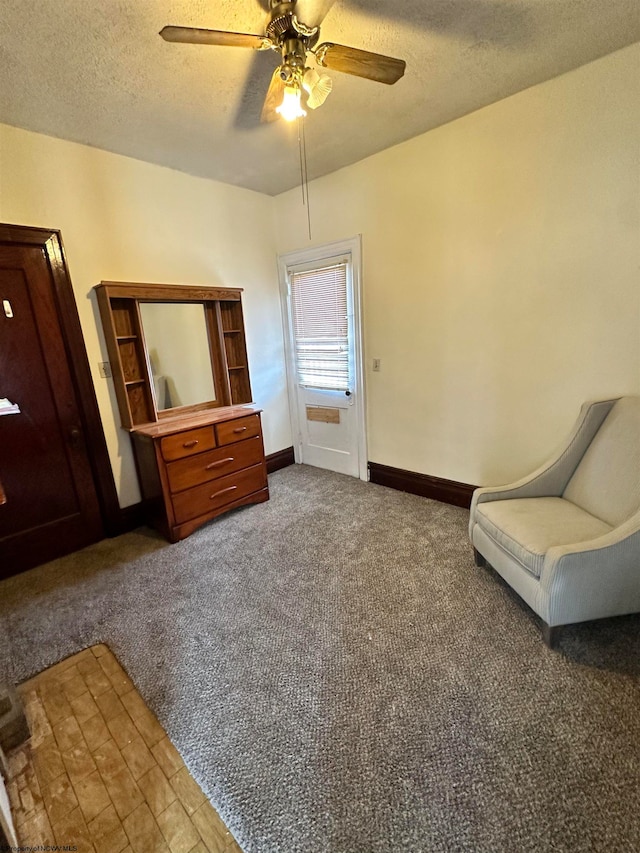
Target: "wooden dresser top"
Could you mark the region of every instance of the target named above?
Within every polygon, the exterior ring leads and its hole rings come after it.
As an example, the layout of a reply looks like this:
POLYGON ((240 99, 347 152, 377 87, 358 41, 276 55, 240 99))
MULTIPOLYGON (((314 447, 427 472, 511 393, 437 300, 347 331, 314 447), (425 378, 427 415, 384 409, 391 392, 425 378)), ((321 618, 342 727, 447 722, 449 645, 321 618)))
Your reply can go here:
POLYGON ((155 438, 170 435, 178 432, 244 417, 254 414, 259 414, 262 410, 256 406, 248 405, 239 406, 219 407, 187 415, 180 415, 164 418, 157 422, 139 425, 130 430, 132 433, 155 438))

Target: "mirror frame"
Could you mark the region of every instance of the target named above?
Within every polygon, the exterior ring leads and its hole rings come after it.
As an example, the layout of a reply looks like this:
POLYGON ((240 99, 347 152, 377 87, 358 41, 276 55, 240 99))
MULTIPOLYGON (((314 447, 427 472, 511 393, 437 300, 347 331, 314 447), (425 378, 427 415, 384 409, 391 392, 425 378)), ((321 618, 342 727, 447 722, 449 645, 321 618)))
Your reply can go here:
POLYGON ((182 417, 211 409, 252 402, 247 360, 241 297, 242 289, 168 284, 152 284, 104 281, 95 286, 123 428, 131 430, 144 424, 182 417), (203 304, 216 400, 158 411, 148 349, 145 339, 140 309, 141 303, 198 303, 203 304))

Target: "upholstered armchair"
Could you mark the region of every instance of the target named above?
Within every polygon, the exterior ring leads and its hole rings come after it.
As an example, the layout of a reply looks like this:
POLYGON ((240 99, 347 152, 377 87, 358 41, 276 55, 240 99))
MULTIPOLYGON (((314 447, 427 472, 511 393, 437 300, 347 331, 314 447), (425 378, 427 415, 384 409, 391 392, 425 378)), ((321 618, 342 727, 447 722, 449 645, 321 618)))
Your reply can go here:
POLYGON ((472 500, 469 531, 478 566, 491 565, 542 620, 544 641, 552 648, 557 641, 560 626, 640 611, 640 396, 585 403, 574 428, 564 445, 548 462, 532 474, 508 486, 476 489, 472 500))

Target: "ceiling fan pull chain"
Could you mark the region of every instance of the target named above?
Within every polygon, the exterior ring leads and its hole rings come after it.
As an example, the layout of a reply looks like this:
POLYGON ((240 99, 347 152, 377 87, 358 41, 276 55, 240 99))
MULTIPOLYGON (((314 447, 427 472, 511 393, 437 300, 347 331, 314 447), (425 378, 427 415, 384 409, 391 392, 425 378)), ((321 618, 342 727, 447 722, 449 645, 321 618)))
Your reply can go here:
POLYGON ((302 198, 303 207, 306 203, 305 192, 305 177, 304 173, 303 148, 301 130, 301 125, 302 119, 298 119, 297 123, 298 139, 300 174, 302 198))
POLYGON ((307 216, 309 240, 312 240, 309 193, 307 160, 304 116, 298 119, 298 140, 300 165, 302 200, 303 205, 307 207, 307 216))
POLYGON ((306 148, 305 121, 303 117, 301 120, 302 126, 302 145, 304 168, 304 180, 306 199, 309 241, 311 241, 312 237, 311 230, 310 203, 309 192, 307 157, 306 148))

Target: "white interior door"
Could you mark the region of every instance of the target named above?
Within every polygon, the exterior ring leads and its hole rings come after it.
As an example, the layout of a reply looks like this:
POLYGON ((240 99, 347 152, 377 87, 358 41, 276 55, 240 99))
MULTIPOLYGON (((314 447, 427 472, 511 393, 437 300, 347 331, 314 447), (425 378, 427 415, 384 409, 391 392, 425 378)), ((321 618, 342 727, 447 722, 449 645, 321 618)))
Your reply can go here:
POLYGON ((296 461, 366 479, 367 474, 361 345, 359 274, 359 241, 357 239, 281 257, 281 272, 288 337, 288 371, 296 461))

